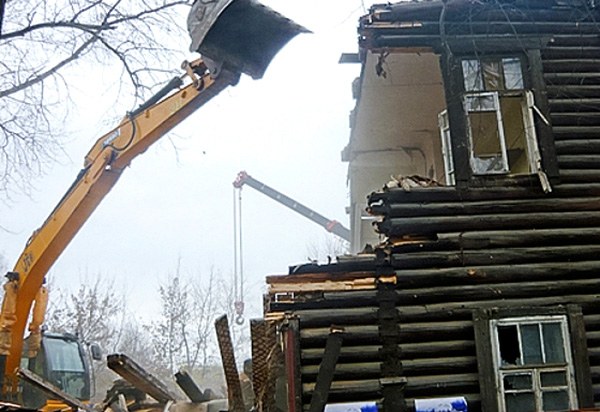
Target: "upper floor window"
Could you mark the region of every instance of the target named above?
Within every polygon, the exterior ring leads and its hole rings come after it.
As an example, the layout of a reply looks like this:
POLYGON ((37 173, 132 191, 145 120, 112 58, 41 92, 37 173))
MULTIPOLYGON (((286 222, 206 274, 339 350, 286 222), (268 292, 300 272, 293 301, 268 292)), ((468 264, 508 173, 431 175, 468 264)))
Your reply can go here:
POLYGON ((523 76, 521 66, 521 60, 516 57, 504 57, 506 58, 466 59, 462 60, 462 65, 464 84, 464 88, 466 92, 490 91, 509 90, 520 90, 524 88, 523 76))
MULTIPOLYGON (((547 180, 542 170, 541 157, 534 124, 534 112, 538 112, 532 92, 525 88, 522 59, 518 56, 487 56, 480 58, 464 58, 459 62, 463 80, 462 103, 465 120, 469 151, 469 163, 474 176, 499 175, 539 174, 544 184, 547 180)), ((447 183, 454 184, 454 167, 450 142, 447 114, 442 112, 439 119, 441 143, 447 183)))

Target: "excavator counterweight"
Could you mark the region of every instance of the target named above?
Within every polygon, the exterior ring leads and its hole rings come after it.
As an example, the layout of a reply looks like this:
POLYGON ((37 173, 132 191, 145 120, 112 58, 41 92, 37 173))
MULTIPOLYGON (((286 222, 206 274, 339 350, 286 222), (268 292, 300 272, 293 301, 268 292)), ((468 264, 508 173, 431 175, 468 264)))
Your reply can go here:
POLYGON ((255 79, 261 79, 267 67, 277 52, 293 37, 308 30, 269 8, 253 0, 219 0, 208 2, 200 0, 196 0, 188 16, 187 27, 192 40, 190 51, 200 53, 205 61, 210 58, 215 64, 216 68, 222 67, 233 72, 245 73, 255 79))

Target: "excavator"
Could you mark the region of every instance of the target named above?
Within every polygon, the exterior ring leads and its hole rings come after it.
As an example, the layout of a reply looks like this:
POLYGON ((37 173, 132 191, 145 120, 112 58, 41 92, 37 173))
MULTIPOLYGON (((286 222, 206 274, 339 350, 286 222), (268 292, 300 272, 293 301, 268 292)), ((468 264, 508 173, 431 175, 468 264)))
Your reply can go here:
POLYGON ((83 167, 73 183, 42 225, 31 235, 12 271, 8 272, 0 315, 0 378, 3 400, 14 402, 25 407, 46 410, 58 410, 66 399, 73 399, 72 404, 89 399, 91 386, 90 368, 84 345, 75 336, 44 333, 42 329, 48 296, 44 283, 48 271, 135 157, 143 153, 146 149, 227 87, 236 85, 242 73, 259 80, 275 55, 288 41, 306 29, 254 0, 196 0, 189 13, 187 24, 192 41, 190 51, 200 53, 201 58, 182 64, 182 74, 174 78, 146 102, 131 112, 127 113, 118 125, 97 140, 85 157, 83 167), (19 377, 35 382, 40 381, 39 386, 46 387, 45 393, 61 392, 59 399, 33 397, 24 389, 19 377), (25 341, 24 334, 29 320, 29 336, 25 341))

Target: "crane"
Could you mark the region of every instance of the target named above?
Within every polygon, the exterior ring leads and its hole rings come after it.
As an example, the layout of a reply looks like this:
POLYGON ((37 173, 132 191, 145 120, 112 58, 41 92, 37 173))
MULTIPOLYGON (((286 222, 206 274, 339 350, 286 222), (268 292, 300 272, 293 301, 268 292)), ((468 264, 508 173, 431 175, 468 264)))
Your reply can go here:
POLYGON ((335 220, 331 220, 280 192, 274 189, 254 178, 244 171, 240 171, 232 185, 239 190, 245 185, 249 186, 298 213, 321 226, 342 239, 349 242, 351 239, 351 234, 349 229, 345 227, 339 222, 335 220))

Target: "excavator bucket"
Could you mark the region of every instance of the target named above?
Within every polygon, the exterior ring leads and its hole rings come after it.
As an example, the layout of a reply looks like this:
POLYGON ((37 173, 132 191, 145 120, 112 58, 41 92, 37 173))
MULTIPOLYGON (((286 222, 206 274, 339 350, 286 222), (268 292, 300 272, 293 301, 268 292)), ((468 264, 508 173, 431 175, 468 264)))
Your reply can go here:
POLYGON ((253 0, 196 0, 192 6, 187 23, 192 42, 190 48, 191 52, 198 52, 205 58, 212 60, 217 66, 221 66, 235 72, 245 73, 255 79, 261 78, 275 55, 288 41, 298 34, 308 30, 269 8, 253 0))

